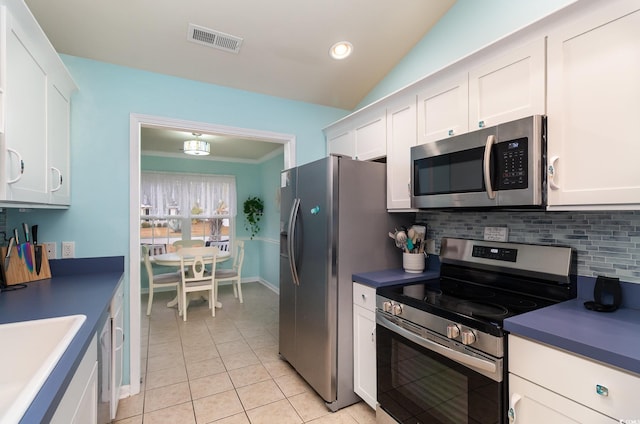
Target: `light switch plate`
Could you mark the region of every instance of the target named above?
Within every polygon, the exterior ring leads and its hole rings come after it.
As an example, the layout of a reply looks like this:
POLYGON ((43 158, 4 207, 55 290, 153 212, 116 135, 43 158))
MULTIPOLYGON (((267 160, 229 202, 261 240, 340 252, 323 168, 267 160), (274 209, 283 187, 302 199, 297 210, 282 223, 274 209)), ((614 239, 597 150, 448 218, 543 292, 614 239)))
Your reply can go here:
POLYGON ((509 231, 507 227, 484 227, 484 240, 489 241, 497 241, 504 242, 508 241, 508 233, 509 231))

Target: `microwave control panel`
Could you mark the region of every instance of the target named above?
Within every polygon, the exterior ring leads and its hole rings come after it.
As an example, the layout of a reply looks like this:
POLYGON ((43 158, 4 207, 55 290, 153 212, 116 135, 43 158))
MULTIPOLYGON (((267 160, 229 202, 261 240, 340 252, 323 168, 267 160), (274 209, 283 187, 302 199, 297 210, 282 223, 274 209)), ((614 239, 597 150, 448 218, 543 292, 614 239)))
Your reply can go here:
POLYGON ((528 138, 521 138, 513 140, 498 143, 495 147, 495 154, 497 173, 497 190, 526 189, 528 186, 528 138))

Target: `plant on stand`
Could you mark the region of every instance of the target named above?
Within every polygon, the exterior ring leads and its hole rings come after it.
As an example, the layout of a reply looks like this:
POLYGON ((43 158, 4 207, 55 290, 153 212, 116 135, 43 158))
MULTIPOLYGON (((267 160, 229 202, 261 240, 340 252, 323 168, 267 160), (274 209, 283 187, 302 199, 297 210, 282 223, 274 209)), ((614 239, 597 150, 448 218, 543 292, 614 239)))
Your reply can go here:
POLYGON ((264 208, 264 203, 260 198, 251 196, 246 199, 243 205, 243 211, 245 215, 246 220, 245 229, 251 233, 251 239, 255 238, 254 237, 260 230, 259 222, 263 214, 264 208))

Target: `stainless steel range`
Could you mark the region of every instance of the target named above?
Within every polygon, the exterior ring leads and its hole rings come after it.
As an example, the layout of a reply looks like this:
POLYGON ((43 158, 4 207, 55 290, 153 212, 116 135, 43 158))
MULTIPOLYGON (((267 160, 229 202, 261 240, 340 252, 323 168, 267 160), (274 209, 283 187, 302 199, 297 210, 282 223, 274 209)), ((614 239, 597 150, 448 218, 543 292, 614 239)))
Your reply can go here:
POLYGON ((441 275, 439 279, 406 286, 390 286, 377 290, 376 332, 378 416, 378 423, 445 423, 502 424, 507 422, 507 340, 503 325, 503 319, 576 297, 575 253, 571 248, 444 238, 441 244, 441 275))

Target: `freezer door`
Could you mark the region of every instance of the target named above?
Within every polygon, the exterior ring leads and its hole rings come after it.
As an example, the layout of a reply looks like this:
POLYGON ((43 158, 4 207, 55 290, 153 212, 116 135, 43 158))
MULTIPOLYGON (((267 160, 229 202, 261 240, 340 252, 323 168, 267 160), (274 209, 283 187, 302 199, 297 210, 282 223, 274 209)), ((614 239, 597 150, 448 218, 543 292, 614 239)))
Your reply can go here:
POLYGON ((298 169, 297 182, 300 204, 296 230, 296 254, 299 284, 296 288, 296 324, 295 328, 296 350, 296 357, 294 366, 303 377, 328 403, 336 400, 336 353, 337 335, 336 310, 337 306, 336 279, 333 273, 332 259, 334 255, 333 191, 335 178, 334 174, 337 170, 337 158, 330 157, 303 166, 298 169))
POLYGON ((296 362, 295 349, 295 335, 296 289, 292 275, 289 251, 289 233, 291 212, 296 198, 296 177, 297 169, 283 171, 281 175, 281 207, 280 230, 280 281, 279 288, 280 292, 279 301, 279 352, 282 356, 286 360, 295 367, 296 362))

